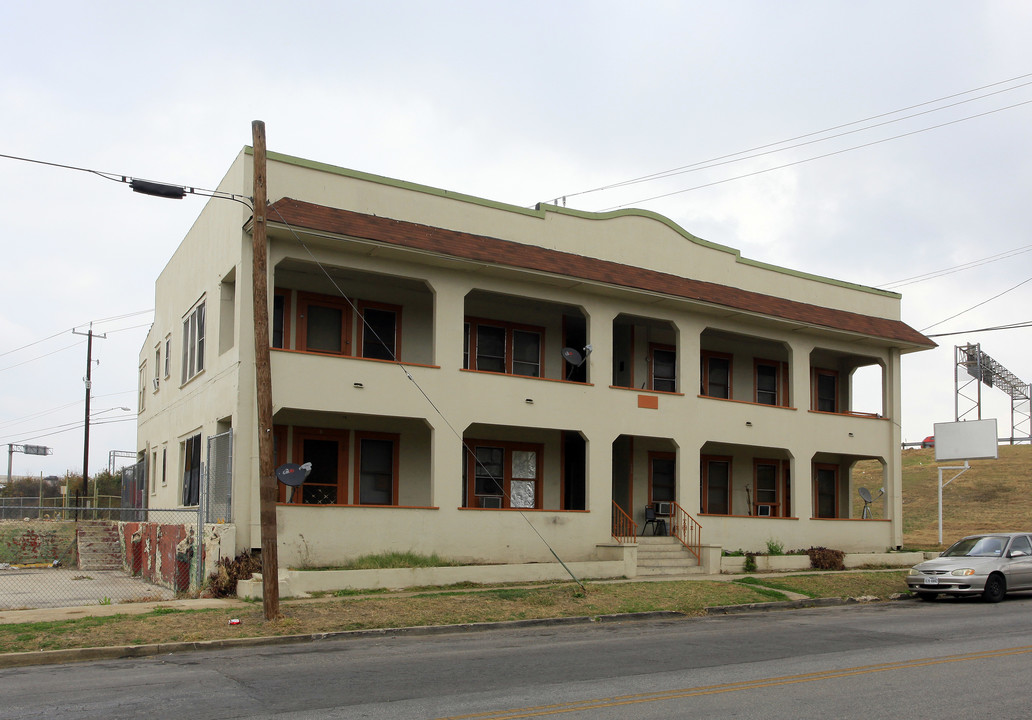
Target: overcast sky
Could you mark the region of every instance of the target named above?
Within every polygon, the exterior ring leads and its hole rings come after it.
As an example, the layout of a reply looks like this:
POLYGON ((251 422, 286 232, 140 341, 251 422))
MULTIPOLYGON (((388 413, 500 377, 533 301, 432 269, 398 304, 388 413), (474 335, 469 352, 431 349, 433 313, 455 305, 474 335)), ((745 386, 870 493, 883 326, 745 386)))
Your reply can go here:
MULTIPOLYGON (((1030 319, 1032 241, 1029 237, 1032 97, 1032 4, 1025 2, 768 2, 351 2, 342 2, 6 3, 0 59, 0 153, 195 187, 214 187, 251 135, 251 120, 265 120, 269 150, 524 206, 565 196, 568 206, 591 211, 633 205, 666 215, 698 237, 739 249, 745 257, 874 287, 1009 253, 993 262, 899 288, 904 322, 929 333, 967 331, 1030 319), (578 193, 678 168, 691 172, 600 192, 578 193), (719 158, 722 164, 705 170, 692 166, 719 158)), ((90 474, 107 467, 109 450, 135 451, 136 370, 140 348, 152 318, 154 280, 202 208, 203 199, 163 200, 134 194, 123 184, 85 173, 0 158, 0 211, 4 229, 0 291, 0 443, 42 444, 54 448, 51 457, 13 455, 14 475, 81 471, 87 345, 72 329, 107 334, 94 342, 90 474)), ((903 439, 916 442, 954 416, 953 347, 972 341, 1025 382, 1031 380, 1030 328, 939 337, 940 349, 903 358, 903 439)), ((1000 435, 1011 434, 1010 397, 998 390, 983 390, 982 417, 998 417, 1000 435)))

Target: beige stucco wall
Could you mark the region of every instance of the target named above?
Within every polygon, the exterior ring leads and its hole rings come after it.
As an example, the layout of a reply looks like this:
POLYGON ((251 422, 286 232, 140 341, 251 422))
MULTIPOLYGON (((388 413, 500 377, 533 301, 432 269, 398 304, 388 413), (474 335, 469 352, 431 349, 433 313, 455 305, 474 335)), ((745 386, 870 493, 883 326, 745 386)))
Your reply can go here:
MULTIPOLYGON (((899 455, 899 351, 885 342, 797 328, 643 293, 588 286, 456 262, 428 262, 422 255, 355 249, 338 239, 313 240, 304 248, 291 235, 279 233, 270 241, 268 286, 331 293, 334 288, 316 273, 312 257, 346 278, 348 293, 403 307, 402 359, 411 365, 283 351, 272 352, 274 414, 288 424, 302 425, 313 417, 341 416, 341 426, 369 429, 402 422, 404 503, 424 508, 279 507, 282 564, 334 564, 344 558, 387 549, 433 551, 463 561, 542 562, 553 557, 538 533, 563 556, 580 562, 598 559, 597 545, 609 540, 614 440, 623 435, 635 436, 632 506, 638 523, 647 497, 647 451, 678 451, 678 498, 691 513, 699 508, 699 456, 708 440, 732 448, 743 460, 736 468, 736 506, 746 506, 742 494, 751 460, 774 449, 791 457, 794 520, 703 516, 704 543, 759 550, 776 531, 788 546, 823 545, 851 551, 879 551, 902 543, 899 455), (459 435, 482 437, 507 426, 545 444, 545 508, 558 507, 558 432, 576 430, 586 439, 588 512, 463 510, 459 435), (881 459, 886 466, 887 521, 811 520, 810 466, 820 454, 881 459), (540 325, 545 333, 545 380, 462 371, 463 318, 470 313, 540 325), (678 349, 679 392, 662 394, 613 387, 613 322, 626 314, 665 324, 678 349), (881 366, 885 388, 881 419, 809 412, 810 357, 814 349, 881 366), (554 310, 572 307, 585 316, 590 354, 587 384, 560 382, 562 329, 554 310), (772 351, 790 363, 789 408, 749 403, 753 357, 770 357, 772 351), (698 397, 701 348, 735 352, 735 402, 698 397), (658 410, 640 407, 641 395, 656 399, 658 410), (392 291, 393 278, 403 278, 400 291, 392 291)), ((149 453, 168 447, 168 474, 150 497, 151 507, 178 506, 182 486, 179 442, 198 431, 205 438, 230 424, 234 430, 234 518, 240 550, 259 545, 250 236, 241 230, 250 213, 237 203, 212 200, 156 282, 156 320, 141 351, 141 362, 153 364, 153 345, 173 335, 171 378, 151 393, 140 416, 138 450, 149 453), (182 316, 203 296, 207 304, 206 369, 181 387, 182 316), (222 279, 234 274, 233 303, 225 312, 222 279)), ((646 214, 589 219, 570 212, 523 210, 390 182, 373 182, 356 174, 273 161, 269 169, 269 198, 285 197, 455 229, 637 265, 881 317, 899 317, 899 297, 741 262, 735 252, 696 240, 663 219, 646 214)), ((241 152, 219 188, 249 196, 251 156, 241 152)), ((845 495, 856 494, 843 478, 845 495)), ((645 371, 636 367, 636 386, 645 371)))

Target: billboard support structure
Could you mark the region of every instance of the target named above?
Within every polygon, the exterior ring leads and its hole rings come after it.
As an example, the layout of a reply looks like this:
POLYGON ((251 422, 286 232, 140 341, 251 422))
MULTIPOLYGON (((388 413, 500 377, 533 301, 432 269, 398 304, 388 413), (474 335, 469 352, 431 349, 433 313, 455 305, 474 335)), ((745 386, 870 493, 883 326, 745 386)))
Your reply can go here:
POLYGON ((1014 374, 981 350, 980 344, 955 346, 955 421, 975 419, 981 420, 981 385, 999 389, 1011 396, 1011 423, 1010 444, 1032 441, 1032 385, 1024 383, 1014 374))

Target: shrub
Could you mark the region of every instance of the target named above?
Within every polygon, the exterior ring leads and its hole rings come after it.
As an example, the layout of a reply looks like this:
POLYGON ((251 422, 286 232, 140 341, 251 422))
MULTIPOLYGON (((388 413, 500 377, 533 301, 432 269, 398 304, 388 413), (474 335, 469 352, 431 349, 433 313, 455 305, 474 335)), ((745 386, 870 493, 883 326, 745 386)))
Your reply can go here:
POLYGON ((755 561, 756 553, 747 552, 745 555, 745 561, 743 567, 743 571, 749 573, 756 572, 757 568, 756 559, 755 561))
POLYGON ((767 554, 773 556, 779 556, 785 554, 783 542, 772 539, 766 540, 767 554))
POLYGON ((829 570, 844 570, 844 552, 839 550, 830 549, 822 547, 810 547, 806 552, 810 559, 812 569, 829 570))
POLYGON ((208 591, 211 597, 230 597, 236 595, 237 585, 238 580, 250 579, 254 573, 261 572, 261 561, 260 554, 246 551, 232 559, 223 558, 218 561, 216 569, 208 578, 208 591))

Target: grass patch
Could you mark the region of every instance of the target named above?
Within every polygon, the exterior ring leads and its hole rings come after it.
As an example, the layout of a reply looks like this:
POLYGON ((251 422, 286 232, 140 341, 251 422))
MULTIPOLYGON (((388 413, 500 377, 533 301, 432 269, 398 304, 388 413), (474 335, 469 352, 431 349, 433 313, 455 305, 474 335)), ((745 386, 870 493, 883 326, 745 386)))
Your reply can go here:
POLYGON ((442 558, 435 553, 428 555, 411 552, 386 552, 371 554, 358 557, 340 566, 310 568, 310 567, 301 568, 307 571, 332 570, 357 570, 380 569, 452 567, 460 564, 442 558))
POLYGON ((811 598, 875 596, 883 599, 907 590, 905 579, 907 572, 901 569, 889 572, 864 573, 842 572, 814 573, 810 574, 768 577, 754 581, 772 588, 801 594, 811 598))
POLYGON ((327 632, 362 629, 477 623, 524 619, 602 615, 663 610, 701 616, 707 606, 743 604, 766 601, 769 596, 747 585, 710 581, 679 581, 669 582, 589 584, 586 596, 572 583, 513 588, 446 592, 412 596, 370 596, 281 603, 282 619, 266 622, 261 604, 242 604, 230 610, 158 611, 135 615, 85 618, 44 623, 0 625, 0 652, 21 652, 48 649, 160 643, 176 638, 182 641, 327 632), (240 625, 228 625, 230 617, 241 619, 240 625))

